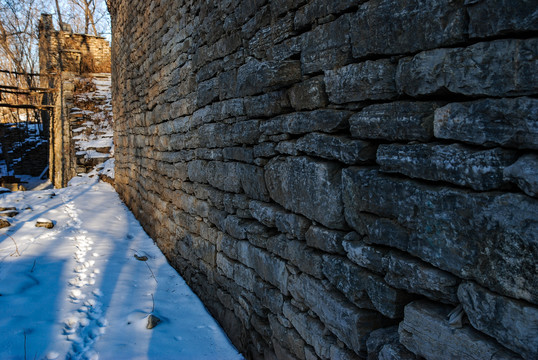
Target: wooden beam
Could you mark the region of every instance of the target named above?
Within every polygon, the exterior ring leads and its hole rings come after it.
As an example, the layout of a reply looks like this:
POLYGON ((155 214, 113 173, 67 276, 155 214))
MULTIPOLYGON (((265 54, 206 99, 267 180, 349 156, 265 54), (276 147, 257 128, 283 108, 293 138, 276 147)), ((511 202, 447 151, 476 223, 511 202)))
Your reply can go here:
POLYGON ((54 109, 54 105, 41 105, 21 104, 14 104, 0 103, 0 108, 2 107, 7 108, 26 109, 49 110, 54 109))

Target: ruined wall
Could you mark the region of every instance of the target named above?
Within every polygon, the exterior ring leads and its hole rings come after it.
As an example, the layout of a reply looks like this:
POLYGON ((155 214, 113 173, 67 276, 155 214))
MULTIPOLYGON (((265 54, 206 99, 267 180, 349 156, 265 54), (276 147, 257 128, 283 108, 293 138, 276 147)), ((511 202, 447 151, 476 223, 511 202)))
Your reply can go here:
POLYGON ((249 358, 349 359, 358 357, 412 359, 417 355, 430 359, 532 359, 538 357, 538 173, 538 71, 538 12, 534 1, 482 0, 371 0, 367 1, 289 0, 168 1, 110 0, 113 23, 113 105, 115 117, 116 189, 169 259, 227 331, 234 344, 249 358))
POLYGON ((110 72, 110 46, 107 40, 102 37, 55 30, 53 24, 52 15, 48 14, 42 14, 39 23, 39 45, 40 67, 42 73, 58 73, 60 61, 59 56, 61 52, 62 71, 66 72, 83 73, 110 72))
POLYGON ((50 94, 45 95, 43 104, 54 104, 54 110, 51 118, 46 121, 50 124, 49 144, 49 177, 55 187, 65 187, 68 183, 79 171, 80 165, 76 154, 74 132, 79 126, 77 117, 71 114, 72 110, 76 112, 74 95, 76 82, 80 80, 80 76, 91 78, 97 75, 91 73, 110 73, 110 61, 111 51, 109 43, 102 37, 55 30, 53 24, 52 15, 42 13, 39 24, 39 54, 40 72, 44 75, 40 77, 42 87, 56 89, 50 94))

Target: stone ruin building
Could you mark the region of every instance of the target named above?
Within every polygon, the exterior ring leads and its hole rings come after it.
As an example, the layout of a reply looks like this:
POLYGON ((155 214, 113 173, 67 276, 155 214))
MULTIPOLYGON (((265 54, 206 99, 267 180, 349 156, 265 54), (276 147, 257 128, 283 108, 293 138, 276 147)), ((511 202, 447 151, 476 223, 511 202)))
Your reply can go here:
POLYGON ((532 0, 337 0, 201 0, 109 0, 113 26, 112 63, 116 158, 116 189, 166 255, 224 328, 234 344, 249 359, 538 359, 538 8, 532 0))
POLYGON ((106 146, 96 149, 93 157, 87 157, 88 151, 80 151, 80 137, 87 133, 100 131, 104 126, 101 122, 109 120, 104 118, 97 121, 91 116, 98 111, 104 113, 103 108, 109 106, 106 96, 94 91, 90 93, 92 97, 81 99, 81 92, 95 90, 94 83, 103 84, 110 83, 110 60, 111 52, 109 43, 104 37, 73 33, 67 24, 62 24, 63 28, 59 30, 54 29, 52 14, 42 14, 39 24, 39 56, 41 72, 46 75, 41 78, 42 86, 56 89, 53 94, 44 99, 45 103, 54 105, 54 110, 50 120, 49 153, 49 177, 55 187, 65 187, 70 179, 80 173, 86 172, 98 163, 104 161, 110 157, 110 146, 106 146))

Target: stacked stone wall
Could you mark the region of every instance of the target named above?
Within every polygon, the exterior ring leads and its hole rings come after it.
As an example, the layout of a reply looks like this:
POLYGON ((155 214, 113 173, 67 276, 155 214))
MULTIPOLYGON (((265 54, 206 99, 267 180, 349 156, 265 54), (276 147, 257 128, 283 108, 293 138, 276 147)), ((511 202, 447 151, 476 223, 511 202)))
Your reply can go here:
POLYGON ((538 357, 538 104, 538 8, 531 0, 368 0, 283 0, 173 1, 113 0, 109 2, 113 25, 113 108, 115 119, 116 189, 166 255, 248 359, 350 359, 357 358, 382 359, 534 359, 538 357))

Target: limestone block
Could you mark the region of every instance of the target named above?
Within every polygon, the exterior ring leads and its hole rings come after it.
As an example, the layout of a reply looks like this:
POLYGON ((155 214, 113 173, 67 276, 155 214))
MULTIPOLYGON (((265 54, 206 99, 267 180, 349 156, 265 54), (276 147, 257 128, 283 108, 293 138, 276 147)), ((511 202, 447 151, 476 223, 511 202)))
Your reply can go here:
POLYGON ((325 70, 325 83, 326 89, 330 102, 338 104, 368 100, 386 100, 391 99, 397 96, 397 90, 395 81, 396 69, 396 65, 387 60, 370 61, 347 65, 335 70, 325 70))
POLYGON ((358 140, 353 140, 346 137, 329 135, 320 133, 310 133, 305 136, 297 140, 296 149, 309 155, 321 157, 326 159, 339 161, 349 165, 354 164, 372 161, 375 157, 375 146, 369 142, 358 140))
POLYGON ((253 149, 244 147, 231 147, 222 149, 223 160, 234 160, 246 163, 252 163, 254 159, 253 154, 253 149))
POLYGON ((370 272, 357 266, 346 259, 345 258, 333 255, 323 255, 323 273, 325 276, 333 286, 346 296, 347 299, 360 308, 375 309, 368 296, 367 289, 370 272))
POLYGON ((252 117, 259 117, 274 116, 284 112, 284 110, 291 108, 290 101, 285 91, 274 91, 257 96, 245 97, 244 100, 244 104, 246 115, 252 117))
POLYGON ((521 359, 517 355, 504 348, 490 338, 467 325, 460 329, 453 329, 446 320, 446 316, 450 312, 450 308, 427 301, 416 301, 406 306, 404 320, 399 326, 400 342, 409 350, 418 356, 433 360, 456 359, 521 359))
POLYGON ((534 154, 528 154, 521 157, 512 165, 504 169, 504 179, 513 182, 528 195, 531 196, 538 197, 538 156, 534 154))
POLYGON ((282 235, 273 236, 267 239, 266 244, 267 250, 289 261, 300 270, 319 279, 323 277, 322 270, 322 266, 323 262, 321 254, 310 248, 302 241, 288 239, 285 235, 281 234, 282 235))
POLYGON ((303 28, 309 25, 319 18, 323 18, 328 15, 342 12, 356 5, 357 1, 355 0, 337 0, 328 2, 324 0, 314 0, 306 3, 303 7, 299 8, 295 14, 294 23, 295 29, 298 30, 303 28))
POLYGON ((458 299, 456 293, 460 280, 451 274, 436 268, 424 262, 415 259, 407 255, 391 252, 388 256, 388 267, 387 272, 384 278, 387 283, 396 288, 403 289, 409 292, 423 295, 434 300, 446 303, 457 303, 458 299))
POLYGON ((353 241, 346 238, 342 245, 347 253, 347 257, 356 264, 360 266, 368 269, 376 273, 385 274, 388 268, 389 263, 387 257, 389 250, 366 244, 361 241, 353 241))
POLYGON ((479 43, 463 48, 443 48, 421 52, 413 57, 401 59, 398 65, 396 80, 398 92, 412 96, 420 96, 431 94, 448 92, 465 95, 509 96, 533 94, 538 90, 538 74, 535 70, 538 65, 538 60, 534 56, 538 51, 538 38, 523 40, 510 39, 479 43))
POLYGON ((346 111, 328 110, 317 110, 309 112, 297 112, 283 115, 261 123, 260 128, 261 132, 266 135, 274 135, 282 133, 301 134, 319 131, 320 132, 332 133, 345 128, 349 125, 347 121, 351 113, 346 111))
POLYGON ((471 0, 467 0, 466 3, 471 5, 466 8, 469 15, 469 36, 472 38, 501 35, 517 32, 523 32, 527 31, 538 30, 538 14, 536 11, 536 4, 531 0, 471 0))
POLYGON ((306 242, 308 246, 322 250, 326 252, 332 253, 345 254, 344 248, 342 244, 346 233, 341 231, 333 230, 325 228, 320 226, 311 225, 305 235, 306 242))
POLYGON ((305 238, 305 235, 309 228, 311 223, 310 221, 302 216, 289 212, 277 205, 258 201, 251 201, 249 204, 249 208, 253 217, 268 227, 275 227, 280 231, 291 235, 301 240, 305 238))
POLYGON ((522 97, 510 99, 486 99, 463 103, 451 103, 441 108, 437 109, 435 113, 434 132, 437 138, 458 140, 478 145, 493 146, 497 145, 514 148, 527 149, 538 149, 538 99, 522 97))
POLYGON ((505 346, 521 355, 526 359, 534 359, 538 358, 538 332, 536 331, 538 323, 538 308, 527 303, 498 295, 472 282, 464 282, 459 286, 458 293, 458 297, 461 302, 469 320, 473 327, 491 336, 505 346))
POLYGON ((241 178, 238 169, 238 163, 232 162, 211 161, 207 163, 206 169, 207 177, 207 182, 218 189, 225 191, 237 193, 241 192, 241 178))
POLYGON ((207 162, 202 160, 193 160, 195 161, 190 161, 187 168, 189 179, 194 182, 203 183, 207 183, 207 162))
POLYGON ((351 47, 349 43, 350 21, 350 14, 345 14, 333 21, 321 25, 302 35, 301 67, 304 74, 308 74, 330 69, 344 65, 351 62, 351 47))
POLYGON ((340 174, 340 167, 334 163, 316 161, 307 157, 289 157, 285 158, 273 158, 265 167, 265 180, 271 198, 285 208, 303 215, 322 224, 328 228, 341 229, 345 227, 343 216, 343 209, 340 174))
POLYGON ((199 83, 196 94, 197 94, 197 98, 196 98, 198 106, 202 107, 216 100, 218 100, 219 96, 219 83, 218 78, 212 78, 212 79, 199 83))
POLYGON ((303 274, 298 276, 290 276, 289 283, 289 289, 291 294, 296 298, 303 300, 329 329, 333 333, 347 346, 358 354, 366 351, 366 338, 371 331, 384 326, 391 322, 375 311, 362 309, 357 308, 348 301, 341 295, 333 291, 327 290, 319 281, 314 279, 307 275, 303 274))
POLYGON ((410 180, 392 178, 370 169, 349 168, 343 170, 343 196, 346 218, 349 224, 359 224, 362 211, 392 219, 405 228, 409 235, 407 243, 399 243, 400 249, 408 252, 444 270, 457 274, 461 277, 474 279, 479 283, 508 296, 538 303, 537 280, 534 260, 538 257, 538 203, 533 199, 523 195, 511 193, 472 193, 462 190, 426 185, 410 180))
POLYGON ((315 353, 322 359, 330 359, 330 348, 336 341, 331 337, 327 335, 324 324, 318 320, 311 317, 306 313, 301 311, 286 301, 282 307, 282 311, 285 317, 290 321, 293 326, 305 341, 314 348, 315 353))
POLYGON ((264 177, 264 173, 263 168, 253 165, 238 163, 237 166, 238 175, 240 179, 241 186, 246 195, 253 199, 268 201, 269 199, 269 194, 266 187, 264 177))
POLYGON ((236 96, 246 96, 258 94, 273 87, 282 87, 297 82, 301 79, 301 73, 300 62, 295 60, 286 60, 277 62, 273 61, 259 61, 251 58, 247 63, 239 68, 237 74, 237 85, 236 96))
POLYGON ((410 140, 427 141, 433 138, 433 127, 434 113, 435 109, 439 107, 439 103, 429 102, 419 102, 398 101, 389 103, 369 105, 349 118, 351 134, 354 138, 365 139, 380 139, 392 141, 410 140))
POLYGON ((280 323, 274 315, 269 315, 269 321, 272 335, 277 342, 284 345, 299 359, 305 360, 304 350, 305 344, 304 340, 301 337, 294 329, 288 329, 281 325, 280 323))
POLYGON ((367 293, 376 310, 385 316, 392 319, 398 319, 403 317, 404 307, 406 305, 411 301, 417 297, 402 290, 394 288, 387 284, 383 279, 383 278, 377 275, 372 274, 368 276, 367 287, 367 293))
POLYGON ((379 352, 380 352, 384 345, 393 344, 398 344, 399 342, 398 325, 378 329, 371 332, 367 340, 367 344, 368 360, 377 360, 379 352))
POLYGON ((503 177, 503 170, 517 160, 516 152, 497 148, 485 150, 477 150, 458 144, 442 145, 434 144, 412 144, 406 145, 394 144, 380 145, 377 152, 377 161, 383 172, 400 173, 415 178, 419 178, 434 181, 444 181, 481 191, 499 188, 504 184, 503 177))
POLYGON ((313 110, 317 108, 321 108, 326 106, 328 101, 324 86, 323 77, 319 76, 294 85, 289 91, 289 96, 292 107, 297 111, 304 110, 313 110))
POLYGON ((414 360, 418 358, 415 355, 409 351, 401 344, 396 343, 394 344, 387 344, 383 346, 379 353, 378 360, 414 360))
POLYGON ((452 45, 464 41, 467 30, 466 15, 462 0, 442 0, 428 1, 416 0, 403 2, 396 0, 374 0, 361 5, 351 21, 351 41, 354 57, 359 58, 374 54, 395 54, 410 53, 442 46, 452 45), (437 21, 430 21, 433 17, 437 21))
POLYGON ((236 244, 237 254, 237 260, 249 267, 255 270, 258 275, 263 279, 278 288, 284 295, 288 295, 287 285, 288 287, 288 272, 286 268, 286 262, 262 249, 256 247, 245 241, 241 241, 236 244))

